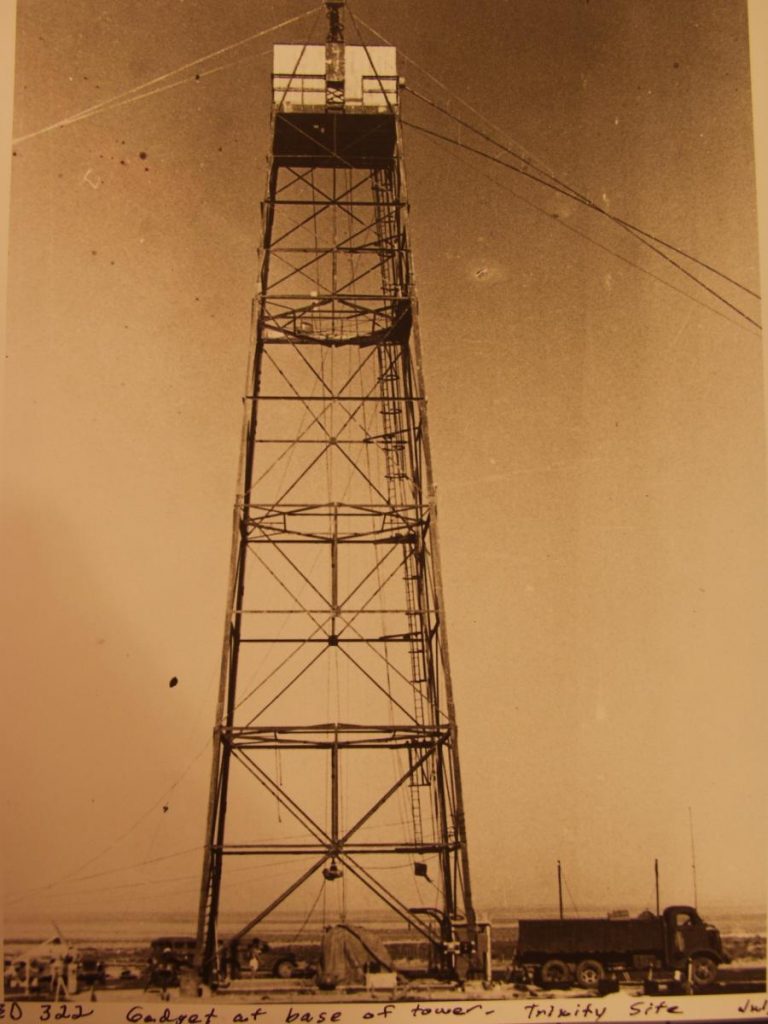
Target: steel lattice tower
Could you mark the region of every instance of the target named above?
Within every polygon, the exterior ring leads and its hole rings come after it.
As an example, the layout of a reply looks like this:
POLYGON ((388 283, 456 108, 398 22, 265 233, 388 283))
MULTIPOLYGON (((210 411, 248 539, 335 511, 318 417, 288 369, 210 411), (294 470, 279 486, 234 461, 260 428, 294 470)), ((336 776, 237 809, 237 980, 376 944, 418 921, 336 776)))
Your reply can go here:
POLYGON ((232 941, 241 941, 277 908, 341 900, 340 912, 383 904, 430 942, 435 965, 458 974, 471 962, 475 939, 453 701, 443 618, 434 503, 402 162, 395 50, 343 44, 340 0, 330 0, 327 45, 276 46, 273 80, 272 143, 263 213, 260 289, 254 304, 254 344, 247 391, 239 497, 236 503, 230 593, 219 695, 199 918, 198 959, 204 978, 216 983, 219 914, 225 906, 242 914, 232 941), (287 873, 274 881, 275 860, 287 873))

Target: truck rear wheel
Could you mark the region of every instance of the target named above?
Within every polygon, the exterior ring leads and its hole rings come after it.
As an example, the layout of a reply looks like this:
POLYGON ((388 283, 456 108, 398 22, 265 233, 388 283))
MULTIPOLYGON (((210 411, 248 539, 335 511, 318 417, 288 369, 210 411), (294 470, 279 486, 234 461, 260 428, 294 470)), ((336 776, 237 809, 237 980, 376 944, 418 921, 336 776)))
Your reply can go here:
POLYGON ((588 988, 597 987, 599 982, 604 976, 605 972, 601 963, 595 960, 590 959, 586 959, 577 964, 576 971, 576 980, 581 987, 588 988))
POLYGON ((553 959, 545 962, 541 967, 541 980, 544 985, 566 983, 570 978, 570 972, 566 963, 560 960, 553 959))
POLYGON ((713 983, 716 977, 718 969, 718 965, 712 957, 705 955, 701 955, 692 957, 691 966, 691 977, 694 984, 701 986, 705 986, 713 983))

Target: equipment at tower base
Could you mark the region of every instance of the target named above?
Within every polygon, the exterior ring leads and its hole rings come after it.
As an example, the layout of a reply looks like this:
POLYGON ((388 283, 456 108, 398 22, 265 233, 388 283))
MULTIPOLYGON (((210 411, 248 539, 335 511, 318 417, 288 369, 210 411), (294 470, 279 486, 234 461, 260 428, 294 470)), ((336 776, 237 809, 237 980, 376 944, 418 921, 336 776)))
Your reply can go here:
POLYGON ((332 989, 339 985, 359 984, 364 983, 367 975, 374 973, 396 975, 396 969, 383 943, 374 932, 366 928, 341 924, 327 928, 323 936, 321 951, 321 966, 318 982, 319 987, 326 990, 332 989))
POLYGON ((329 28, 325 44, 275 45, 272 84, 271 149, 262 219, 260 288, 254 303, 254 340, 245 398, 245 418, 218 702, 195 961, 205 983, 217 986, 221 944, 242 944, 258 925, 277 912, 299 914, 308 931, 331 920, 377 922, 385 911, 427 944, 434 973, 452 980, 483 969, 471 889, 453 694, 446 639, 434 496, 408 227, 408 203, 403 170, 396 51, 390 46, 350 45, 343 40, 343 0, 327 0, 329 28), (218 923, 223 912, 238 923, 224 941, 218 923))

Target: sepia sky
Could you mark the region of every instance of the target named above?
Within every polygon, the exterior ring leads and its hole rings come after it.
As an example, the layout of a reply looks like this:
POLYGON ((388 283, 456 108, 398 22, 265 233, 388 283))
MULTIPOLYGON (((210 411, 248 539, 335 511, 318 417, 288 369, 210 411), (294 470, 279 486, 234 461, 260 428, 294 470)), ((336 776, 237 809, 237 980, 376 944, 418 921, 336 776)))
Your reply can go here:
MULTIPOLYGON (((660 859, 663 902, 693 902, 692 832, 701 909, 765 901, 765 450, 761 340, 757 329, 605 217, 486 160, 404 127, 411 219, 472 875, 478 906, 557 907, 555 861, 563 861, 570 908, 642 908, 653 903, 653 860, 660 859)), ((325 26, 313 16, 161 81, 166 74, 310 9, 296 0, 20 0, 18 5, 5 401, 4 643, 5 903, 8 922, 78 910, 196 910, 245 373, 269 132, 270 46, 276 42, 322 42, 325 26), (39 135, 38 131, 118 95, 129 101, 39 135), (146 99, 127 91, 156 79, 146 99)), ((746 6, 735 0, 423 0, 351 0, 352 12, 398 48, 407 85, 519 151, 608 210, 759 291, 746 6)), ((685 268, 759 322, 758 300, 689 261, 685 268)), ((406 92, 403 118, 455 138, 458 126, 406 92)), ((461 141, 492 150, 463 127, 461 141)))

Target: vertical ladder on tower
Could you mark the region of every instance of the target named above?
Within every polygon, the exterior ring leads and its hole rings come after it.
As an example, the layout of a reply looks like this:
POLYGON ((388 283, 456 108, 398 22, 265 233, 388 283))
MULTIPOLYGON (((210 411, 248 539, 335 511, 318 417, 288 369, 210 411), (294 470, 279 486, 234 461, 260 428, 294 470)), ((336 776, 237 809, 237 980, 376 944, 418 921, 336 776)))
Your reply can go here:
MULTIPOLYGON (((378 350, 378 379, 381 402, 382 431, 378 440, 385 459, 385 476, 387 483, 387 498, 392 510, 385 517, 386 527, 400 531, 404 527, 395 510, 411 507, 419 500, 409 471, 406 446, 407 428, 403 414, 403 396, 406 383, 398 366, 399 350, 380 346, 378 350)), ((404 548, 403 573, 405 588, 408 648, 415 725, 421 730, 430 724, 428 660, 430 653, 424 630, 422 590, 420 584, 422 567, 418 555, 419 537, 415 536, 407 540, 404 548)), ((390 175, 375 170, 372 176, 372 189, 377 208, 377 234, 381 248, 391 252, 393 240, 397 238, 396 200, 390 175)), ((415 844, 420 845, 424 840, 421 799, 421 789, 430 785, 429 769, 423 765, 410 775, 409 790, 415 844)), ((381 260, 382 294, 391 299, 399 298, 397 278, 390 260, 381 260)), ((419 750, 409 749, 411 765, 419 750)))

